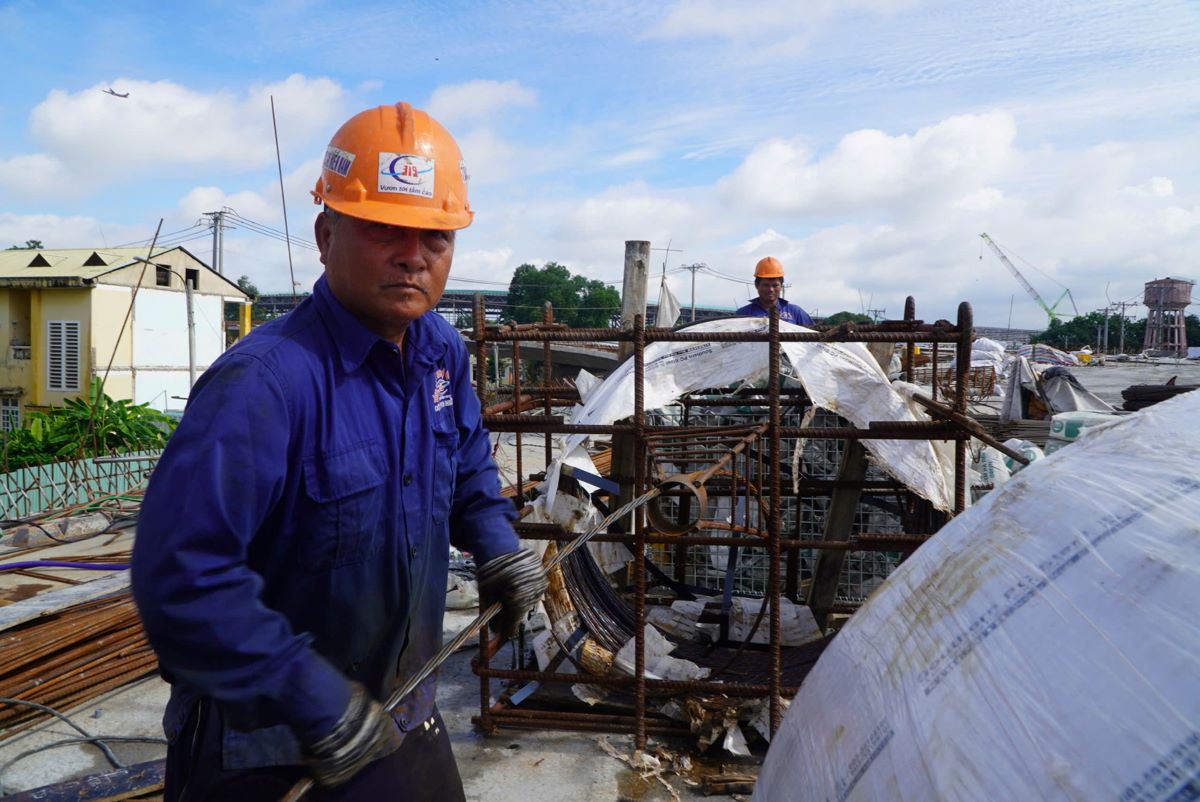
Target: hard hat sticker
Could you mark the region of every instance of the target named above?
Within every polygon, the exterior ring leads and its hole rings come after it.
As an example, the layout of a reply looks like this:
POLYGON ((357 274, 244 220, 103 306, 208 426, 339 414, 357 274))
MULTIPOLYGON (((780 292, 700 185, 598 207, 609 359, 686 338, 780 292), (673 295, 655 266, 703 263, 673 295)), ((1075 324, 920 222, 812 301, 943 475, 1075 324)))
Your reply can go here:
POLYGON ((333 172, 344 178, 347 177, 356 155, 331 145, 326 149, 323 165, 324 168, 333 172))
POLYGON ((382 193, 392 193, 407 194, 431 199, 434 194, 434 160, 417 155, 379 152, 379 168, 378 191, 382 193))

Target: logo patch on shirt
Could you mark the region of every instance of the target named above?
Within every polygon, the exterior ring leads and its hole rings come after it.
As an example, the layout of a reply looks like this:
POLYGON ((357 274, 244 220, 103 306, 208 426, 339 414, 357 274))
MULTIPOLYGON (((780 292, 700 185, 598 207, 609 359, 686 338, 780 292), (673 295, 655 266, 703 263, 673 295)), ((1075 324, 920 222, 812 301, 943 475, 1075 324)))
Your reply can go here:
POLYGON ((433 407, 435 413, 447 407, 453 407, 453 399, 450 387, 450 374, 448 370, 444 368, 440 368, 435 371, 434 378, 434 387, 432 395, 433 407))

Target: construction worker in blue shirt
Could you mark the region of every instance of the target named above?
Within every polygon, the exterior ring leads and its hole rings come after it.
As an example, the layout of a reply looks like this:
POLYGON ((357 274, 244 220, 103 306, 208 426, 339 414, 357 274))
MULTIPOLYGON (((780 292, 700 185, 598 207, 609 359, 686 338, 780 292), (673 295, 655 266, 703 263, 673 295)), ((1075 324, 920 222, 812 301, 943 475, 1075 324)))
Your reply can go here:
POLYGON ((172 689, 163 724, 169 740, 164 798, 172 802, 275 802, 306 773, 319 783, 312 800, 461 800, 465 797, 446 731, 435 709, 435 677, 422 684, 389 715, 379 704, 440 649, 450 544, 474 553, 482 605, 503 604, 498 629, 509 635, 546 588, 540 558, 521 547, 511 525, 515 508, 502 496, 461 336, 432 310, 445 289, 457 232, 472 221, 461 154, 451 135, 427 114, 402 103, 364 111, 343 124, 328 147, 314 196, 324 207, 314 225, 324 274, 296 310, 257 329, 218 359, 192 389, 187 410, 152 476, 141 512, 132 566, 133 589, 147 634, 172 689))
POLYGON ((769 317, 771 305, 776 305, 779 310, 779 317, 781 321, 807 326, 815 325, 813 320, 804 309, 786 301, 782 296, 784 274, 781 262, 774 257, 768 256, 758 261, 755 270, 755 287, 759 297, 735 311, 735 316, 762 317, 769 317))

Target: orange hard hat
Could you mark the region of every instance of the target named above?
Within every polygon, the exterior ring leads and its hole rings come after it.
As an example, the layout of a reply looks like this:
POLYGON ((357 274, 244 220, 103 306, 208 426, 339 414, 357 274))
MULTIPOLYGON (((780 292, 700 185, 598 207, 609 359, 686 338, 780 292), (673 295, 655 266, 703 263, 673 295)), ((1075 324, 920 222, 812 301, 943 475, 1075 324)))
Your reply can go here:
POLYGON ((784 274, 782 265, 780 261, 774 257, 768 256, 758 261, 755 268, 755 278, 783 278, 784 274))
POLYGON ((429 115, 403 102, 370 109, 353 116, 335 133, 326 150, 321 175, 313 191, 314 201, 353 217, 394 226, 446 230, 465 229, 474 218, 467 199, 467 173, 458 145, 448 131, 429 115))

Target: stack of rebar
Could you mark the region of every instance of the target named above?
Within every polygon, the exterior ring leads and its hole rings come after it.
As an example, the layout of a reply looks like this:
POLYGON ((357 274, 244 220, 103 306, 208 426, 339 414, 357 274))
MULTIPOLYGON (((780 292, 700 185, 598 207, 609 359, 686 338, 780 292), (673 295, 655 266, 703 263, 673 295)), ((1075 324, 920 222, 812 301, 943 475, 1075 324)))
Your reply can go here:
MULTIPOLYGON (((0 697, 36 703, 64 711, 154 672, 157 666, 156 658, 147 641, 131 594, 124 593, 76 605, 54 614, 21 625, 0 635, 0 697)), ((0 738, 5 738, 46 717, 45 713, 28 706, 0 702, 0 738)))

